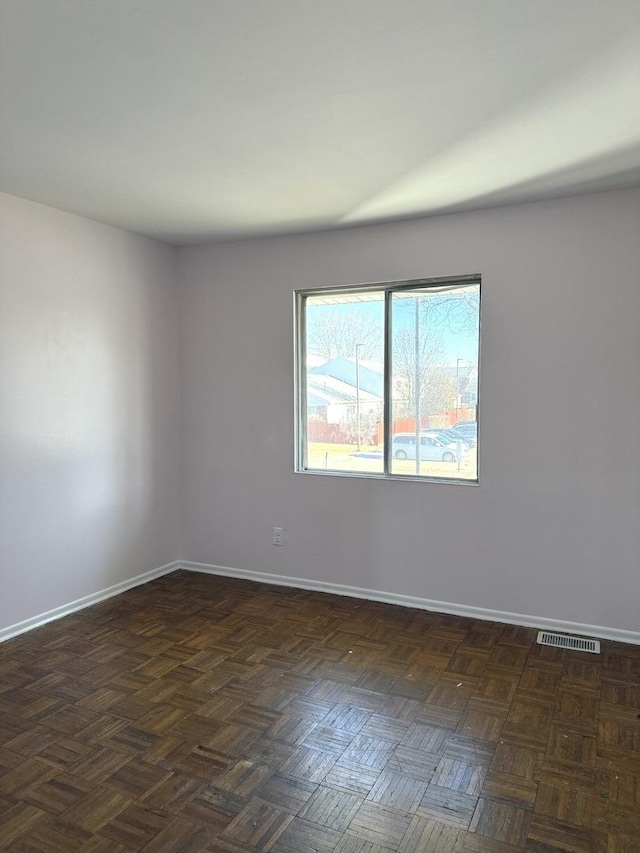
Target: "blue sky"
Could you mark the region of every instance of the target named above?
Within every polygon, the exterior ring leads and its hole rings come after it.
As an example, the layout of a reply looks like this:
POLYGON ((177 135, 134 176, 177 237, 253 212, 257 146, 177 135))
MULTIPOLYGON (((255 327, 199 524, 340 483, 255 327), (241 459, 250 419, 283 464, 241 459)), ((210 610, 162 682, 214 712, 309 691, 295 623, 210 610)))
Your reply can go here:
MULTIPOLYGON (((478 339, 477 328, 471 331, 448 322, 443 311, 434 308, 435 321, 433 325, 434 332, 441 337, 444 349, 443 364, 454 365, 457 359, 461 359, 466 363, 477 364, 478 352, 478 339)), ((383 337, 384 301, 380 300, 341 303, 326 305, 307 304, 307 324, 309 329, 316 322, 320 322, 329 314, 347 316, 356 311, 360 312, 365 316, 373 318, 379 322, 381 342, 383 337)), ((393 332, 406 327, 412 333, 415 328, 415 298, 393 298, 393 332)), ((421 333, 428 331, 426 324, 421 323, 421 333)), ((422 300, 429 299, 429 296, 421 295, 422 300)))

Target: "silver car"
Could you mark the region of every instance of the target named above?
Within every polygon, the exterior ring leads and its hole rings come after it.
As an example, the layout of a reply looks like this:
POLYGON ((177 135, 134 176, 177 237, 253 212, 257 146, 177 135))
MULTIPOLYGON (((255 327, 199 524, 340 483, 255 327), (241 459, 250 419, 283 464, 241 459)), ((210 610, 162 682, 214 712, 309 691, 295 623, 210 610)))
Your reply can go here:
MULTIPOLYGON (((454 442, 448 443, 435 436, 422 433, 420 437, 420 461, 431 461, 456 462, 463 458, 465 452, 462 445, 454 442)), ((394 458, 400 460, 416 460, 416 433, 399 433, 393 436, 392 447, 392 454, 394 458)))

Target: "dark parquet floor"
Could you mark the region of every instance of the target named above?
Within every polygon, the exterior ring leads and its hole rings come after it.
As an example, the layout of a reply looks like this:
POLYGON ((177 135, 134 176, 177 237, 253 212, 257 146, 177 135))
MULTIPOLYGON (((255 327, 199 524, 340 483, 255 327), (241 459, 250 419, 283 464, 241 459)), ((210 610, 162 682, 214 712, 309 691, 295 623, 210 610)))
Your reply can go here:
POLYGON ((297 853, 554 853, 639 853, 640 842, 640 648, 604 642, 601 656, 536 646, 535 630, 425 612, 359 600, 222 578, 178 572, 0 645, 0 848, 15 853, 42 851, 98 853, 203 851, 297 853))

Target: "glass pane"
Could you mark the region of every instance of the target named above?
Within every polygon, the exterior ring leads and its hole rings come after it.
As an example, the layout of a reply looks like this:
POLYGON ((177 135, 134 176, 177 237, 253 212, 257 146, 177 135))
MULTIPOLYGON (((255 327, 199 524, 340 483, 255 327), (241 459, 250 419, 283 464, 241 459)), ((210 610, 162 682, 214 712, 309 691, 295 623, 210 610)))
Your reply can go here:
POLYGON ((391 411, 392 425, 391 448, 391 473, 398 475, 468 479, 477 480, 477 422, 479 327, 479 284, 461 287, 412 289, 393 293, 391 301, 391 411))
POLYGON ((304 300, 306 338, 305 342, 306 414, 306 469, 383 474, 384 470, 383 452, 384 338, 384 292, 368 291, 361 293, 335 294, 317 294, 304 300))

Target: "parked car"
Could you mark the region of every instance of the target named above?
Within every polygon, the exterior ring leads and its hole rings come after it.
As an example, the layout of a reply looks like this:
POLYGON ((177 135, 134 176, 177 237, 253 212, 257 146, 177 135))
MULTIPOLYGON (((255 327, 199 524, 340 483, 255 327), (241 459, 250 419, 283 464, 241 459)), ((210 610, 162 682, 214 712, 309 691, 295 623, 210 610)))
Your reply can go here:
POLYGON ((440 438, 445 444, 462 442, 463 449, 466 453, 470 449, 471 444, 468 438, 462 433, 453 428, 431 428, 427 430, 423 430, 423 434, 432 435, 440 438))
MULTIPOLYGON (((421 433, 420 438, 420 461, 429 461, 456 462, 464 456, 464 450, 460 453, 458 445, 454 442, 446 443, 441 439, 432 435, 421 433)), ((399 433, 393 436, 392 449, 392 454, 394 458, 399 460, 416 459, 416 433, 399 433)))
POLYGON ((477 443, 477 422, 473 421, 468 421, 464 422, 459 422, 452 428, 463 435, 467 441, 469 441, 471 446, 474 447, 477 443))

